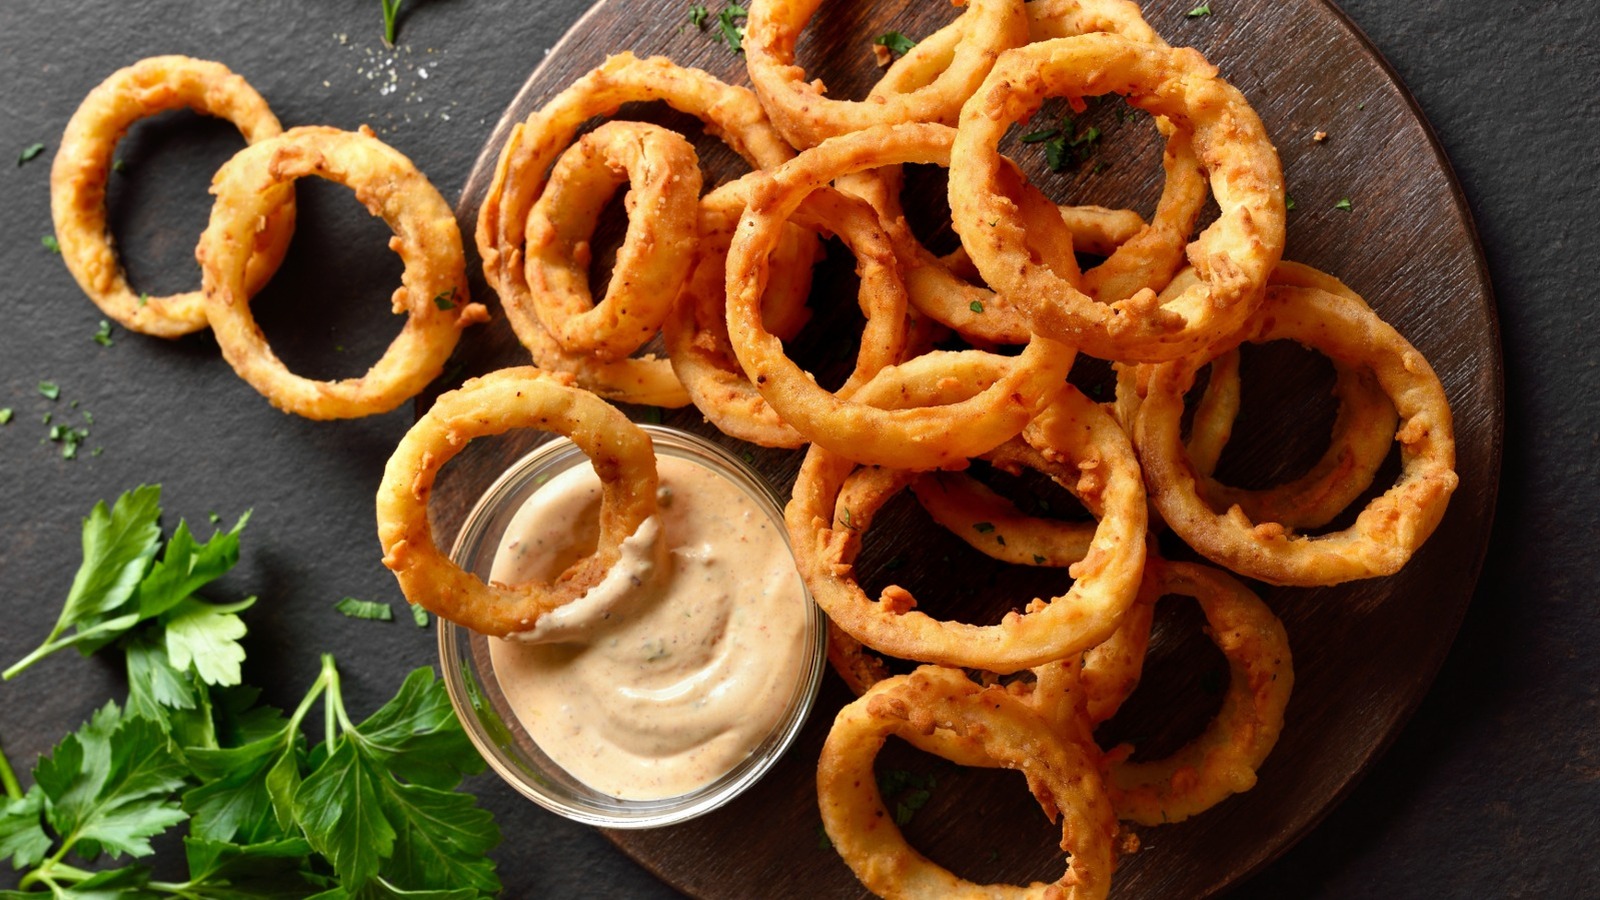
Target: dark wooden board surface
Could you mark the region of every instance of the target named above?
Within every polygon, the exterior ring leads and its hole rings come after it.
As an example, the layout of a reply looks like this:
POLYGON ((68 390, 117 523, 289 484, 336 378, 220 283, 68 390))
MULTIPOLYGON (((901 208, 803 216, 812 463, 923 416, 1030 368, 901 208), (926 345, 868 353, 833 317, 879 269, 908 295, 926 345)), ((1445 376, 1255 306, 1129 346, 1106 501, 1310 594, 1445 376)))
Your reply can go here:
MULTIPOLYGON (((1402 86, 1343 16, 1317 0, 1235 3, 1217 20, 1187 17, 1191 3, 1151 2, 1146 17, 1172 43, 1198 47, 1252 100, 1278 144, 1292 198, 1288 257, 1336 273, 1427 354, 1444 381, 1456 414, 1462 484, 1438 533, 1405 571, 1392 578, 1319 590, 1258 588, 1286 623, 1295 655, 1297 682, 1285 733, 1254 790, 1186 823, 1140 830, 1146 849, 1122 862, 1117 896, 1188 896, 1216 892, 1273 858, 1321 818, 1393 736, 1427 690, 1470 599, 1486 546, 1498 482, 1502 421, 1500 348, 1491 291, 1469 212, 1430 131, 1402 86)), ((612 832, 612 840, 659 876, 690 894, 713 897, 850 895, 861 890, 831 850, 819 849, 813 780, 816 756, 832 712, 848 699, 831 677, 807 731, 764 783, 722 811, 687 825, 647 832, 612 832)), ((940 786, 906 831, 916 847, 961 874, 984 882, 1052 878, 1062 866, 1049 828, 1016 778, 951 769, 930 758, 892 751, 883 763, 936 775, 940 786)), ((464 192, 459 216, 472 224, 506 129, 610 53, 662 54, 744 85, 743 58, 646 2, 608 0, 591 9, 530 78, 487 143, 464 192)), ((859 566, 870 588, 894 580, 914 590, 925 604, 978 622, 1051 588, 1048 574, 996 574, 901 499, 880 521, 859 566)), ((1273 346, 1246 357, 1246 409, 1222 474, 1259 483, 1303 465, 1327 431, 1329 370, 1314 359, 1273 346)), ((1217 702, 1194 673, 1219 664, 1198 633, 1199 617, 1164 605, 1146 686, 1105 734, 1135 741, 1154 755, 1196 732, 1217 702)), ((1036 182, 1058 200, 1150 209, 1159 190, 1159 144, 1147 119, 1122 117, 1120 104, 1104 104, 1086 118, 1105 132, 1093 160, 1066 174, 1049 174, 1039 153, 1010 148, 1036 182)), ((942 3, 888 2, 873 4, 827 3, 800 44, 800 61, 837 96, 861 97, 877 75, 869 39, 891 29, 920 38, 956 14, 942 3)), ((834 252, 818 272, 817 321, 790 348, 828 383, 829 343, 852 331, 850 259, 834 252)), ((522 435, 476 446, 444 475, 434 503, 443 541, 495 473, 539 438, 522 435)), ((741 173, 741 164, 684 117, 653 105, 631 105, 617 116, 663 122, 693 133, 712 184, 741 173)), ((471 373, 527 360, 502 320, 468 337, 461 354, 471 373)), ((914 172, 906 198, 914 219, 936 234, 943 182, 937 173, 914 172)), ((747 447, 724 437, 724 443, 750 453, 781 492, 791 484, 800 453, 747 447)), ((715 435, 692 409, 665 413, 664 423, 715 435)), ((1074 377, 1091 386, 1101 378, 1086 364, 1074 377)))

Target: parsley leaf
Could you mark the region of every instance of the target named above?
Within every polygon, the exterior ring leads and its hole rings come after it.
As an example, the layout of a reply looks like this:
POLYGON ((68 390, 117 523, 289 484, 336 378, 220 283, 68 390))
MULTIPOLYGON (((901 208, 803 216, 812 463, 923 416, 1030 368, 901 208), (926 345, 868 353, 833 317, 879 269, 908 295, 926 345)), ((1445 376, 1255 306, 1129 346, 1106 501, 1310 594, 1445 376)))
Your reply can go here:
POLYGON ((58 239, 53 235, 48 234, 41 237, 41 245, 50 252, 59 255, 61 251, 58 239))
POLYGON ((743 53, 742 43, 745 31, 745 24, 739 24, 749 16, 746 8, 737 4, 728 4, 718 14, 715 22, 717 30, 712 33, 713 40, 724 42, 735 53, 743 53))
POLYGON ((8 424, 12 421, 14 414, 13 410, 8 407, 6 408, 0 408, 0 425, 8 424))
POLYGON ((113 343, 111 326, 108 320, 102 319, 99 323, 97 330, 92 337, 95 342, 105 347, 110 347, 113 343))
POLYGON ((160 487, 145 486, 123 494, 109 510, 103 502, 96 504, 83 526, 83 560, 57 622, 41 646, 1 675, 7 680, 50 652, 77 644, 87 654, 138 622, 138 613, 125 611, 155 555, 159 541, 160 487), (69 627, 77 629, 72 637, 60 639, 69 627))
POLYGON ((345 597, 333 606, 336 610, 347 617, 368 620, 393 621, 393 616, 391 607, 385 603, 361 600, 353 597, 345 597))
POLYGON ((181 671, 191 668, 207 684, 224 686, 239 684, 241 679, 240 665, 246 654, 237 641, 246 634, 247 628, 237 614, 255 603, 255 598, 251 597, 233 604, 221 605, 202 602, 191 597, 182 601, 166 617, 166 643, 167 655, 173 666, 181 671))
POLYGON ((1206 17, 1212 14, 1209 3, 1195 7, 1187 12, 1186 17, 1191 18, 1206 17))
POLYGON ((60 394, 60 388, 58 384, 50 381, 40 381, 36 387, 40 395, 53 401, 58 399, 60 394))
POLYGON ((455 308, 456 304, 454 300, 457 291, 457 287, 451 287, 450 289, 437 295, 433 298, 433 302, 437 309, 441 311, 447 311, 455 308))
POLYGON ((1333 205, 1336 210, 1349 211, 1353 208, 1351 200, 1348 198, 1342 198, 1333 205))
POLYGON ((1293 211, 1296 207, 1296 205, 1293 197, 1286 194, 1285 199, 1285 207, 1286 211, 1293 211))
POLYGON ((983 313, 985 309, 984 304, 978 300, 974 300, 969 303, 969 310, 975 313, 983 313))
POLYGON ((19 156, 17 164, 20 167, 38 156, 46 149, 46 145, 42 143, 35 143, 28 146, 22 150, 19 156))
POLYGON ((885 47, 892 53, 898 56, 902 56, 916 46, 917 42, 910 39, 900 32, 896 31, 889 31, 875 38, 873 43, 885 47))
POLYGON ((993 523, 985 521, 974 523, 973 527, 979 534, 988 534, 995 531, 996 527, 993 523))
POLYGON ((705 5, 701 4, 694 4, 689 11, 688 18, 691 25, 702 31, 706 29, 706 20, 709 15, 709 11, 705 5))
POLYGON ((16 868, 27 868, 35 865, 44 859, 53 843, 42 825, 45 802, 43 792, 36 785, 22 797, 0 800, 0 858, 11 857, 16 868))
POLYGON ((428 611, 419 605, 413 604, 409 604, 413 620, 419 628, 427 628, 430 623, 430 617, 428 611))

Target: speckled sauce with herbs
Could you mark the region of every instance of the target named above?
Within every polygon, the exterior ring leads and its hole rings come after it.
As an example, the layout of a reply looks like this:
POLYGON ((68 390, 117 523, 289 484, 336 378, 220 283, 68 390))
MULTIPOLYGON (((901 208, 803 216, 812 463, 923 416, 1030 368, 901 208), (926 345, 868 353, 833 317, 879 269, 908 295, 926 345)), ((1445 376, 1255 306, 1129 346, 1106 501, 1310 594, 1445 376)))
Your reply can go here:
MULTIPOLYGON (((530 631, 489 643, 495 675, 516 716, 543 753, 575 778, 600 792, 625 799, 646 800, 682 795, 712 782, 747 758, 781 721, 804 673, 809 605, 782 530, 739 486, 712 470, 689 460, 660 454, 657 460, 661 481, 658 512, 624 542, 621 559, 602 582, 579 599, 543 616, 530 631)), ((596 545, 600 484, 591 467, 579 464, 538 489, 513 518, 496 553, 490 578, 505 585, 557 575, 596 545)))

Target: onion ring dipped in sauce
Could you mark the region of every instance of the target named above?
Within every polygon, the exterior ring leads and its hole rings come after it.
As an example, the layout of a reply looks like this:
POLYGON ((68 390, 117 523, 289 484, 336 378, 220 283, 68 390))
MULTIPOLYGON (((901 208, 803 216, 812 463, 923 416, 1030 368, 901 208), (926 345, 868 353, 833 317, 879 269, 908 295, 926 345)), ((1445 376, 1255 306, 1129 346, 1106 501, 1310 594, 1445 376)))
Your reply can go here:
MULTIPOLYGON (((169 109, 188 108, 203 115, 226 119, 237 127, 249 145, 282 133, 282 128, 262 97, 245 80, 221 64, 177 55, 147 58, 112 74, 87 95, 68 123, 51 170, 51 210, 63 261, 79 285, 105 314, 132 331, 172 339, 208 326, 201 291, 163 297, 151 297, 133 292, 109 238, 106 205, 107 186, 117 142, 136 121, 169 109)), ((272 277, 288 248, 295 224, 294 192, 289 185, 276 185, 261 198, 262 219, 249 240, 243 280, 243 294, 250 297, 272 277)))
POLYGON ((590 352, 606 362, 625 358, 655 335, 688 277, 696 243, 701 172, 694 148, 679 134, 651 124, 611 121, 584 136, 561 155, 529 217, 526 272, 535 311, 546 331, 570 352, 590 352), (629 218, 625 241, 617 253, 611 284, 598 305, 592 300, 589 282, 590 242, 601 213, 615 188, 627 183, 629 218))
MULTIPOLYGON (((727 477, 696 461, 664 454, 656 459, 661 480, 656 513, 622 544, 622 554, 605 579, 577 599, 539 618, 531 629, 488 642, 495 676, 512 710, 544 755, 580 782, 601 793, 630 800, 650 800, 683 795, 711 783, 749 757, 788 716, 811 640, 809 600, 793 565, 782 526, 727 477)), ((500 542, 491 576, 496 583, 539 582, 556 576, 594 542, 603 485, 586 466, 559 473, 538 489, 514 515, 500 542)))
POLYGON ((911 674, 885 680, 839 712, 824 744, 817 774, 818 800, 825 830, 835 849, 866 888, 885 898, 964 896, 1035 898, 1099 898, 1108 895, 1114 861, 1115 816, 1096 767, 1096 753, 1078 742, 1061 738, 1046 721, 1000 686, 980 687, 959 671, 925 665, 911 674), (874 760, 891 734, 962 764, 975 757, 1022 773, 1049 820, 1061 824, 1062 850, 1069 855, 1069 867, 1057 881, 1020 886, 971 884, 927 859, 910 847, 884 806, 873 770, 874 760))
MULTIPOLYGON (((611 115, 625 102, 663 101, 680 111, 700 118, 719 138, 755 168, 768 168, 792 158, 795 152, 769 122, 754 92, 722 82, 702 70, 679 66, 662 57, 640 58, 626 52, 609 57, 513 128, 504 145, 478 217, 476 237, 486 279, 499 296, 513 330, 540 368, 576 377, 578 385, 611 400, 673 408, 692 402, 667 361, 651 355, 608 361, 569 351, 539 323, 526 273, 529 214, 548 185, 546 174, 588 119, 611 115)), ((783 282, 793 288, 773 291, 764 312, 777 334, 792 334, 806 318, 804 305, 817 252, 816 237, 790 227, 781 238, 787 249, 774 257, 787 267, 783 282)))
MULTIPOLYGON (((856 465, 814 444, 807 455, 785 514, 800 569, 817 602, 840 629, 870 648, 903 659, 975 668, 1006 675, 1084 651, 1109 637, 1137 595, 1145 559, 1146 506, 1130 444, 1110 415, 1069 386, 1040 424, 1060 465, 1075 472, 1074 488, 1081 496, 1095 495, 1087 502, 1103 514, 1087 556, 1068 571, 1077 580, 1054 601, 1035 600, 995 625, 976 625, 936 619, 915 608, 917 600, 901 587, 891 586, 874 602, 854 578, 852 566, 862 538, 852 510, 840 511, 837 502, 856 465)), ((903 387, 911 394, 919 381, 903 387)))
POLYGON ((1400 424, 1394 436, 1401 449, 1401 473, 1396 483, 1366 506, 1349 529, 1321 536, 1296 535, 1281 522, 1253 522, 1238 505, 1218 513, 1201 497, 1197 475, 1184 450, 1181 437, 1183 398, 1206 359, 1205 354, 1153 367, 1145 383, 1133 429, 1151 499, 1171 528, 1199 553, 1241 575, 1280 585, 1315 586, 1394 574, 1437 527, 1457 482, 1451 411, 1441 383, 1423 356, 1360 300, 1316 288, 1273 285, 1260 311, 1250 321, 1240 340, 1256 343, 1289 338, 1325 354, 1337 363, 1369 369, 1394 405, 1400 424))
POLYGON ((622 543, 656 512, 658 478, 649 437, 617 410, 586 391, 573 388, 533 367, 497 370, 442 395, 409 430, 387 462, 377 497, 377 522, 384 564, 394 572, 408 601, 487 636, 502 636, 530 629, 544 615, 576 599, 603 580, 622 554, 622 543), (603 486, 595 550, 548 581, 531 581, 516 585, 488 584, 458 566, 436 546, 426 509, 438 471, 473 438, 503 433, 515 427, 552 431, 570 437, 591 460, 603 486))
POLYGON ((781 341, 763 327, 760 302, 771 275, 768 258, 781 234, 781 228, 809 196, 843 174, 900 163, 937 161, 949 145, 949 128, 936 125, 881 126, 831 139, 779 167, 756 176, 749 201, 729 251, 727 267, 727 309, 729 337, 745 373, 783 420, 817 445, 860 463, 925 470, 957 463, 981 454, 1015 435, 1059 392, 1074 356, 1072 348, 1044 337, 1034 337, 1017 358, 977 352, 919 358, 904 365, 931 367, 952 364, 993 373, 972 384, 973 393, 947 405, 880 408, 854 394, 846 400, 822 389, 786 355, 781 341))
POLYGON ((1278 157, 1256 113, 1198 52, 1132 42, 1110 34, 1094 33, 1033 44, 1004 53, 977 94, 965 105, 951 155, 950 201, 954 225, 975 265, 991 288, 1027 306, 1033 328, 1099 358, 1148 362, 1174 359, 1230 337, 1259 305, 1262 290, 1283 249, 1285 234, 1283 179, 1278 157), (1003 166, 996 146, 1006 129, 1051 96, 1084 97, 1116 92, 1135 106, 1164 117, 1181 132, 1191 133, 1194 155, 1208 176, 1222 213, 1187 250, 1203 281, 1164 306, 1149 286, 1126 298, 1092 298, 1030 256, 1028 237, 1014 200, 1006 196, 998 177, 1003 166))
POLYGON ((755 0, 750 4, 743 44, 750 79, 777 128, 796 148, 811 148, 825 139, 875 126, 923 122, 954 123, 962 105, 984 79, 999 52, 1027 42, 1027 21, 1022 0, 972 0, 958 19, 968 39, 953 48, 945 65, 923 85, 890 95, 876 95, 863 102, 824 97, 825 87, 794 62, 798 37, 824 0, 755 0))
POLYGON ((325 127, 301 127, 243 149, 217 172, 211 190, 216 197, 209 224, 195 252, 202 267, 206 314, 223 354, 234 370, 279 409, 313 419, 352 418, 389 411, 417 394, 440 375, 465 326, 487 319, 485 307, 468 301, 461 238, 451 207, 407 157, 375 138, 369 129, 353 133, 325 127), (249 272, 260 222, 273 211, 279 189, 312 174, 350 187, 369 212, 384 219, 394 233, 389 244, 403 261, 402 285, 393 293, 393 312, 407 314, 406 324, 379 360, 363 377, 320 382, 290 373, 268 345, 249 309, 249 272))

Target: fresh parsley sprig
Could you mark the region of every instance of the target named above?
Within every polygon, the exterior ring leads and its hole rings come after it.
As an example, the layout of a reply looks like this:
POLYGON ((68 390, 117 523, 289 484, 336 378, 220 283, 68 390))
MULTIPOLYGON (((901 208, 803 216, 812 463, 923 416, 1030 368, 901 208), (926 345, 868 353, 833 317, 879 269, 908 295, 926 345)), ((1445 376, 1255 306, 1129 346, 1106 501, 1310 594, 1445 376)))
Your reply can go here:
POLYGON ((384 37, 385 43, 391 46, 395 45, 396 36, 397 16, 403 0, 380 0, 384 22, 384 37))

